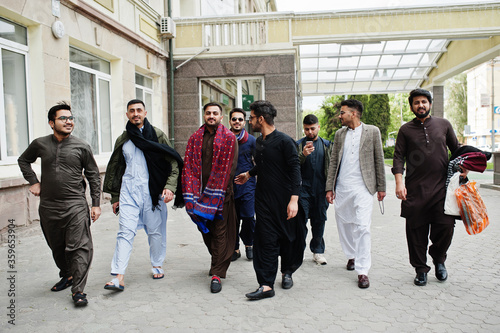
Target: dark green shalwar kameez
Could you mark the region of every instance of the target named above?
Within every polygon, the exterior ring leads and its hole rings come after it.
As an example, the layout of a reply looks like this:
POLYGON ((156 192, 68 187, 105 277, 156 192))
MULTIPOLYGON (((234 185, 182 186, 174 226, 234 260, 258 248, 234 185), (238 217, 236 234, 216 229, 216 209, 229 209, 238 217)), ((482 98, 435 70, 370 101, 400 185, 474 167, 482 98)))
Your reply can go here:
POLYGON ((64 139, 59 143, 53 134, 34 140, 19 158, 18 163, 25 179, 32 185, 40 182, 30 165, 40 156, 42 171, 39 213, 41 226, 47 242, 52 251, 53 257, 59 270, 60 277, 73 277, 72 293, 83 292, 86 282, 93 254, 93 247, 90 229, 90 213, 85 194, 86 187, 83 172, 89 183, 93 207, 98 207, 100 203, 100 175, 90 147, 86 142, 73 136, 64 139))

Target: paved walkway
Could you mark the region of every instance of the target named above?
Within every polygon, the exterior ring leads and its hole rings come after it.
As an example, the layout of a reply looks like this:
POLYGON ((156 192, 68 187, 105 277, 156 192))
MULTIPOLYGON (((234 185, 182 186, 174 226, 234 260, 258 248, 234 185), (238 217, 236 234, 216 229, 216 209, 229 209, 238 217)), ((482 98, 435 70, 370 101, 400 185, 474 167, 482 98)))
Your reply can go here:
MULTIPOLYGON (((104 290, 103 286, 109 279, 110 263, 114 249, 118 218, 112 214, 109 203, 103 207, 103 215, 93 226, 95 253, 86 291, 90 303, 86 308, 74 309, 69 289, 56 293, 48 290, 58 279, 57 271, 39 227, 17 232, 15 288, 15 298, 8 296, 9 287, 6 243, 0 247, 0 278, 1 312, 0 331, 33 332, 195 332, 238 331, 269 332, 412 332, 500 332, 500 291, 498 287, 500 272, 500 258, 498 247, 500 236, 500 192, 481 188, 480 192, 488 208, 491 225, 481 234, 469 237, 460 221, 456 226, 454 240, 450 249, 447 264, 450 277, 445 283, 438 282, 431 270, 427 287, 413 286, 414 272, 408 262, 403 219, 399 217, 399 204, 394 195, 394 181, 388 170, 388 196, 385 201, 385 214, 381 215, 378 205, 374 206, 372 229, 373 266, 370 274, 371 288, 364 290, 358 289, 356 273, 345 270, 346 260, 341 252, 335 224, 333 208, 329 209, 326 236, 328 266, 316 266, 308 249, 303 265, 294 275, 295 286, 289 290, 282 290, 278 276, 275 298, 258 301, 248 301, 243 295, 258 288, 252 264, 243 257, 231 264, 220 294, 210 294, 208 272, 210 258, 198 232, 183 210, 169 211, 167 257, 164 266, 167 276, 161 280, 153 280, 149 264, 147 238, 142 230, 137 236, 126 277, 125 292, 117 293, 104 290), (8 324, 9 304, 11 299, 15 300, 15 326, 8 324)), ((491 182, 491 175, 476 175, 480 182, 491 182)))

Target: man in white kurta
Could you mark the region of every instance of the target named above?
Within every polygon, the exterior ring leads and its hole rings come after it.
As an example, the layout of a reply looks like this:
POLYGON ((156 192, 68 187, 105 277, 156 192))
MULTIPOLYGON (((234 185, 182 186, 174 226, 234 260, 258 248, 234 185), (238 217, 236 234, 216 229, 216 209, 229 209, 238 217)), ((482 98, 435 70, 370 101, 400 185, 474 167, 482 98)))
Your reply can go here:
POLYGON ((341 111, 339 117, 344 127, 336 132, 333 147, 326 186, 326 196, 328 201, 335 204, 335 213, 340 242, 344 253, 348 259, 347 270, 355 270, 358 274, 358 287, 363 288, 369 288, 368 272, 371 266, 371 238, 370 234, 371 218, 373 207, 373 196, 376 191, 379 202, 385 197, 385 175, 382 143, 379 130, 375 126, 363 124, 360 120, 364 106, 358 100, 346 100, 341 103, 341 111))

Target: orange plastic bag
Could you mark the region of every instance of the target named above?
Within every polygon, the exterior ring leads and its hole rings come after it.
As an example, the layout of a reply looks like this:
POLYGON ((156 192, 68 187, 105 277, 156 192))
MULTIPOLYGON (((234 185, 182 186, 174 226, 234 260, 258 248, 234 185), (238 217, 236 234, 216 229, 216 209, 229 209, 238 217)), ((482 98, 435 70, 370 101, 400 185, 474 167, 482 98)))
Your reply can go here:
POLYGON ((483 231, 489 224, 489 219, 487 213, 486 207, 477 190, 475 181, 470 181, 465 184, 459 186, 455 192, 460 212, 461 217, 467 232, 470 235, 477 234, 483 231))

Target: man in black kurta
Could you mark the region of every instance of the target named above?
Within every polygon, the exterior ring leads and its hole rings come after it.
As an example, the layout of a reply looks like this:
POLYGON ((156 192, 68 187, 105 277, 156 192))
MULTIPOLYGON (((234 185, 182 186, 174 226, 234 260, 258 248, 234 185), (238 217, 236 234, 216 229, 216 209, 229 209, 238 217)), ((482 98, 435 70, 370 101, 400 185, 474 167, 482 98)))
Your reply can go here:
POLYGON ((448 147, 452 153, 460 146, 450 123, 445 119, 429 116, 432 98, 428 91, 421 89, 415 89, 410 94, 409 100, 411 109, 417 117, 401 127, 398 134, 395 148, 392 172, 395 176, 396 182, 396 196, 402 200, 401 207, 401 216, 406 218, 406 231, 409 253, 410 263, 415 269, 417 274, 414 281, 415 285, 424 286, 427 282, 427 273, 431 270, 427 263, 427 248, 429 237, 432 243, 428 251, 433 260, 438 280, 443 281, 447 279, 447 272, 444 264, 453 235, 455 221, 453 217, 444 214, 444 203, 446 192, 445 183, 447 175, 448 157, 448 147), (405 161, 406 165, 405 183, 402 177, 405 161))
POLYGON ((282 287, 287 290, 293 286, 292 274, 299 268, 302 263, 305 246, 304 231, 305 226, 298 222, 297 214, 304 214, 298 203, 301 182, 300 167, 295 142, 287 135, 276 130, 274 126, 274 118, 276 114, 276 110, 272 104, 266 101, 256 101, 250 105, 251 114, 250 123, 254 131, 261 132, 262 136, 257 139, 254 159, 256 166, 248 172, 240 174, 236 179, 237 183, 245 182, 252 176, 257 176, 257 184, 255 196, 256 225, 254 236, 254 267, 259 285, 258 289, 254 292, 245 295, 251 299, 260 299, 274 296, 274 284, 278 268, 278 257, 281 256, 282 287))
POLYGON ((87 278, 93 253, 93 248, 90 229, 90 221, 96 221, 101 214, 100 205, 100 181, 99 170, 92 153, 90 146, 82 140, 70 135, 74 127, 73 118, 69 105, 62 103, 51 108, 48 113, 49 123, 53 130, 53 134, 34 140, 19 158, 18 163, 25 179, 31 184, 30 192, 36 196, 40 196, 40 204, 39 208, 40 222, 44 235, 52 253, 62 279, 52 287, 51 291, 60 291, 72 285, 73 299, 76 306, 87 305, 87 299, 83 293, 87 278), (42 176, 41 183, 30 165, 41 157, 41 166, 42 176), (85 194, 86 185, 82 172, 89 183, 92 206, 90 213, 85 194))

